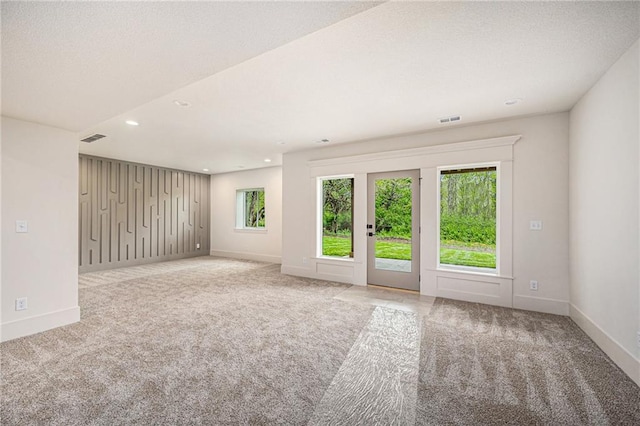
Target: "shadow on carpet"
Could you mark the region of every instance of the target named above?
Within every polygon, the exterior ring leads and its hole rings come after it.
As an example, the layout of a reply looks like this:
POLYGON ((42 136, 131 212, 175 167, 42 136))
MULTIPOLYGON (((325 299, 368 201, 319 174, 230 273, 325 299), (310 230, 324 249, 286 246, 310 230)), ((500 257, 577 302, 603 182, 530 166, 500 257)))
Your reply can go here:
POLYGON ((558 316, 442 299, 437 299, 430 315, 423 320, 418 397, 417 424, 434 425, 452 424, 471 425, 507 424, 514 425, 640 425, 640 390, 569 318, 558 316))

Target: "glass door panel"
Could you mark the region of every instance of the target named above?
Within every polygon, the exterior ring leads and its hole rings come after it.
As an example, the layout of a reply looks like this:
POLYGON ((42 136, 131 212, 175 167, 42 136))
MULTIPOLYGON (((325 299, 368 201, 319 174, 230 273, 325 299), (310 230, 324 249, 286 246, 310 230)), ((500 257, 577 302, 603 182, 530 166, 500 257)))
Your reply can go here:
POLYGON ((367 224, 368 246, 368 283, 406 289, 419 290, 419 170, 368 174, 368 219, 367 224))

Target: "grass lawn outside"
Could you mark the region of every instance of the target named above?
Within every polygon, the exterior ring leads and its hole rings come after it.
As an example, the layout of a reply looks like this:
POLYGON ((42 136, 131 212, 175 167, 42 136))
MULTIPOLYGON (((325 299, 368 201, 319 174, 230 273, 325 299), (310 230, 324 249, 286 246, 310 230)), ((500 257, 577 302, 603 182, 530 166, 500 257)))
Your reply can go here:
MULTIPOLYGON (((488 268, 495 268, 496 264, 495 246, 485 246, 481 247, 477 244, 470 243, 456 242, 447 241, 447 246, 441 247, 440 260, 441 264, 488 268)), ((380 258, 404 260, 411 260, 411 244, 394 241, 376 240, 376 257, 380 258)), ((323 236, 323 255, 327 256, 348 257, 351 249, 351 242, 349 237, 323 236)))
POLYGON ((403 243, 380 240, 377 240, 375 249, 377 258, 381 258, 403 260, 411 260, 411 243, 403 243))
MULTIPOLYGON (((376 241, 376 257, 381 258, 405 260, 411 260, 411 245, 408 243, 404 243, 385 241, 376 241)), ((350 250, 350 238, 347 236, 343 237, 327 236, 323 236, 323 255, 325 256, 348 257, 350 250)))
POLYGON ((469 250, 441 248, 440 253, 440 263, 443 264, 464 266, 488 268, 496 268, 496 257, 495 253, 487 252, 481 252, 469 250))
POLYGON ((488 268, 496 268, 496 250, 495 245, 491 245, 478 243, 471 243, 449 240, 441 240, 440 245, 440 264, 475 267, 488 268))
POLYGON ((323 240, 322 253, 324 256, 347 257, 349 256, 351 248, 351 241, 349 236, 341 237, 327 236, 323 236, 323 240))

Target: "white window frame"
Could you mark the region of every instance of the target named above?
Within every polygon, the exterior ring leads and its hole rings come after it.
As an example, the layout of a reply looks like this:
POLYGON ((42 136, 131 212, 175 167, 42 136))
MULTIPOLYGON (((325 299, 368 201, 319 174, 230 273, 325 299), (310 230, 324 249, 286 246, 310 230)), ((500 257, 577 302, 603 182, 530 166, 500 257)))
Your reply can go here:
POLYGON ((267 201, 265 189, 264 187, 258 187, 254 188, 245 188, 236 190, 236 224, 235 229, 236 231, 257 232, 266 232, 268 220, 266 212, 267 212, 267 201), (257 227, 248 227, 245 225, 246 221, 246 194, 249 192, 255 192, 258 191, 262 191, 265 195, 264 200, 265 208, 265 225, 257 227))
POLYGON ((501 220, 500 216, 501 206, 501 173, 500 162, 485 162, 483 163, 472 163, 468 164, 452 165, 437 167, 436 179, 437 179, 436 203, 437 207, 437 237, 436 264, 438 270, 458 272, 468 272, 480 274, 500 276, 500 270, 501 259, 500 250, 500 236, 501 220), (441 171, 465 169, 486 168, 488 167, 496 167, 496 264, 496 268, 487 268, 458 265, 444 264, 440 263, 441 221, 441 171))
MULTIPOLYGON (((353 262, 355 257, 355 252, 353 257, 349 258, 345 258, 334 256, 323 255, 322 251, 323 241, 323 217, 324 211, 323 188, 323 182, 327 180, 346 179, 354 179, 354 193, 355 191, 355 174, 346 174, 344 175, 337 175, 317 177, 316 190, 316 258, 330 259, 349 262, 353 262)), ((354 205, 351 205, 352 214, 353 216, 354 209, 354 205)), ((352 228, 351 233, 355 232, 352 228)))

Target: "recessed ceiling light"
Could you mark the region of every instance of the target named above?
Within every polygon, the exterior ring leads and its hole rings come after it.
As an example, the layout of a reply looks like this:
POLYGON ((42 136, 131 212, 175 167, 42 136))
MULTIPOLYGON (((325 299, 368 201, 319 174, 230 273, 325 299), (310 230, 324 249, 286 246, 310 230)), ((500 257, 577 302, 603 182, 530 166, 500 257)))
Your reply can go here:
POLYGON ((265 157, 264 162, 269 163, 272 161, 270 158, 266 158, 265 157))
POLYGON ((329 140, 327 139, 323 139, 321 140, 315 142, 319 144, 324 144, 329 142, 329 140))
POLYGON ((511 106, 519 103, 523 100, 520 98, 514 98, 512 99, 506 100, 504 103, 506 104, 504 105, 511 106))
POLYGON ((137 122, 132 120, 128 120, 124 122, 127 124, 133 126, 137 126, 140 124, 137 122))
POLYGON ((187 102, 188 101, 174 100, 173 102, 176 106, 180 107, 187 108, 191 106, 191 103, 187 102))
POLYGON ((208 168, 204 168, 203 170, 202 168, 202 171, 207 172, 209 172, 209 169, 208 168))

